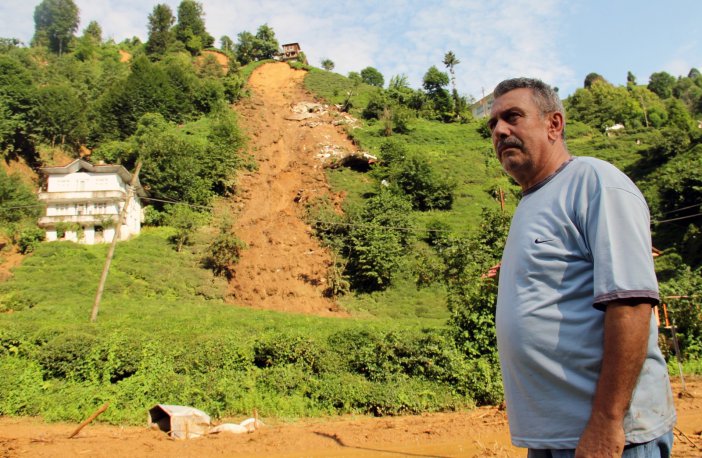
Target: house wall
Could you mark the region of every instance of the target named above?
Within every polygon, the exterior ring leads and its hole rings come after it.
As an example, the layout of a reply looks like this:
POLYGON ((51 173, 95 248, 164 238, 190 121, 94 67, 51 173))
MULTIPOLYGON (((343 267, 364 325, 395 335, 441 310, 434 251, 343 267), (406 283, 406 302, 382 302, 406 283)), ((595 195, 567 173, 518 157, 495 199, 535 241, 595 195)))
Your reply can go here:
MULTIPOLYGON (((47 204, 45 216, 39 222, 46 230, 46 239, 50 241, 58 239, 57 223, 63 222, 80 224, 81 231, 66 231, 62 238, 88 244, 111 242, 115 234, 115 227, 107 224, 110 220, 117 221, 127 195, 128 186, 117 173, 91 173, 82 171, 69 174, 49 175, 47 179, 47 191, 40 194, 40 199, 47 204), (102 233, 96 231, 95 227, 102 227, 102 233)), ((142 205, 138 196, 134 195, 130 204, 124 223, 121 228, 121 241, 139 233, 142 220, 142 205)))
POLYGON ((91 191, 100 191, 121 190, 126 193, 127 189, 127 184, 125 184, 117 174, 95 173, 91 173, 82 171, 66 175, 49 175, 47 185, 47 192, 53 193, 54 192, 91 191))

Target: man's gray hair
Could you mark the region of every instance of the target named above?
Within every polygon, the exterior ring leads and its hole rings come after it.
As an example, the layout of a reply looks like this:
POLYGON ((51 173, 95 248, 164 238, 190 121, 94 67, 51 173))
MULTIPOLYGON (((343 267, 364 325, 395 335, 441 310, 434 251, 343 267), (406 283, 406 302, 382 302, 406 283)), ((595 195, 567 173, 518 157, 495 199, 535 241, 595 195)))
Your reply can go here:
POLYGON ((565 111, 560 98, 555 90, 542 81, 537 79, 520 77, 520 78, 507 79, 499 83, 493 91, 495 99, 515 89, 525 88, 532 89, 536 103, 540 110, 542 115, 553 112, 561 112, 565 117, 565 111))
POLYGON ((550 86, 538 79, 532 78, 521 77, 504 80, 497 85, 493 92, 494 98, 497 98, 515 89, 527 88, 532 90, 533 98, 540 111, 542 116, 554 112, 559 112, 563 115, 564 121, 563 139, 565 139, 565 110, 561 100, 557 92, 550 86))

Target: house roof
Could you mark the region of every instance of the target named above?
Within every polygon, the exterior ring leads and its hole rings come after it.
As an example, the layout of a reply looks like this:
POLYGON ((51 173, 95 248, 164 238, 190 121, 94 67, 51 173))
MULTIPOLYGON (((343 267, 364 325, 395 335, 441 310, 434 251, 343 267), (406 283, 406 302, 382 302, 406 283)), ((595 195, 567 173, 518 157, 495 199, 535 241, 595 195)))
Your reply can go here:
MULTIPOLYGON (((77 159, 65 166, 44 167, 40 170, 47 175, 66 175, 78 172, 82 170, 92 173, 105 173, 118 174, 125 183, 131 183, 132 175, 127 169, 121 165, 114 164, 96 165, 90 163, 82 159, 77 159)), ((135 187, 137 194, 141 197, 146 197, 146 193, 141 185, 138 176, 135 187)))

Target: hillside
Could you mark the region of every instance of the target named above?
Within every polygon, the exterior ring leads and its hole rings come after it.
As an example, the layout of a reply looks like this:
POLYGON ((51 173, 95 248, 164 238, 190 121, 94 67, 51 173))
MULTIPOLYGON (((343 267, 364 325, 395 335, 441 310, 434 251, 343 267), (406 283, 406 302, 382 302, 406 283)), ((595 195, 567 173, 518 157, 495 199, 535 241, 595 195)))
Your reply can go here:
POLYGON ((319 125, 311 127, 304 121, 291 120, 292 107, 301 102, 311 101, 311 96, 302 89, 302 80, 306 72, 294 70, 284 63, 269 63, 255 70, 248 81, 252 96, 243 100, 236 109, 249 139, 248 149, 257 161, 258 169, 238 177, 237 197, 233 203, 235 216, 235 232, 247 245, 236 268, 230 287, 231 301, 257 308, 325 315, 344 315, 333 301, 324 297, 324 292, 327 287, 327 271, 332 262, 330 253, 322 247, 302 219, 305 203, 312 197, 326 196, 338 200, 339 196, 333 196, 326 181, 319 152, 326 143, 353 147, 342 133, 332 126, 328 117, 319 120, 319 125))

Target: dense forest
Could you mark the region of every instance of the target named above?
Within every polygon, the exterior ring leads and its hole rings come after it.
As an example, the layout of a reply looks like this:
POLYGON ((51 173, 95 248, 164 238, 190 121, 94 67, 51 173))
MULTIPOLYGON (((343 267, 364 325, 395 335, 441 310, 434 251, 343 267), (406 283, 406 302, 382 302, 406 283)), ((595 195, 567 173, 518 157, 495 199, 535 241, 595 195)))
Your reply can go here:
MULTIPOLYGON (((372 66, 341 76, 327 57, 315 68, 302 56, 290 66, 307 70, 306 87, 313 93, 360 119, 361 127, 347 132, 356 144, 380 158, 372 167, 341 163, 327 174, 333 186, 348 193, 341 215, 324 198, 310 203, 305 211, 316 234, 335 255, 328 293, 353 311, 363 308, 386 321, 353 325, 256 315, 201 306, 216 296, 203 274, 181 268, 182 259, 225 278, 235 270, 238 251, 245 248, 224 222, 204 250, 206 263, 181 248, 192 242, 199 227, 210 224, 215 200, 236 194, 236 170, 255 169, 231 104, 247 96, 246 79, 255 66, 275 58, 280 48, 273 29, 265 24, 217 41, 207 32, 201 3, 183 0, 175 12, 165 4, 156 5, 148 18, 148 41, 132 38, 119 43, 103 39, 100 24, 92 22, 78 34, 79 12, 73 0, 43 0, 34 11, 35 33, 29 45, 14 38, 0 38, 0 144, 5 162, 22 161, 35 170, 51 164, 55 154, 120 164, 130 170, 142 162, 140 181, 149 191, 145 223, 158 229, 129 243, 124 256, 140 267, 124 267, 112 292, 135 308, 99 334, 56 311, 67 324, 61 329, 50 315, 41 319, 21 315, 53 301, 67 308, 78 296, 55 297, 28 288, 38 276, 54 287, 66 278, 90 277, 96 254, 63 244, 40 244, 44 236, 35 223, 42 209, 35 192, 37 184, 0 170, 0 228, 7 244, 28 255, 26 267, 0 289, 0 311, 14 311, 0 335, 0 368, 22 379, 45 380, 54 403, 63 395, 123 398, 126 407, 113 414, 111 421, 135 421, 149 402, 171 395, 155 385, 154 377, 165 377, 185 388, 173 402, 193 403, 197 398, 217 415, 263 405, 271 412, 289 415, 356 412, 380 414, 446 409, 472 402, 489 403, 502 399, 495 354, 494 311, 496 284, 492 269, 499 261, 511 213, 520 197, 517 186, 502 171, 492 152, 485 120, 472 117, 472 97, 458 93, 454 69, 461 62, 452 50, 425 72, 421 88, 411 88, 404 74, 386 78, 372 66), (180 331, 161 340, 193 341, 192 331, 208 336, 202 347, 185 359, 152 339, 141 318, 167 319, 180 331), (247 386, 247 392, 234 400, 207 373, 247 386), (211 322, 250 320, 253 331, 205 328, 211 322), (389 324, 413 301, 420 302, 406 322, 389 324), (170 279, 153 267, 164 259, 173 266, 170 279), (187 313, 200 314, 191 330, 182 324, 187 313), (178 254, 157 236, 165 227, 178 254), (408 333, 394 328, 412 321, 408 333), (71 271, 60 270, 65 259, 72 263, 71 271), (176 298, 191 310, 186 312, 175 305, 176 298), (125 287, 130 274, 140 281, 125 287), (157 300, 169 303, 166 314, 157 300), (344 392, 339 385, 357 387, 344 392)), ((702 326, 699 315, 702 268, 702 73, 693 67, 685 77, 657 71, 642 83, 630 72, 625 86, 615 86, 594 72, 586 76, 582 87, 566 98, 568 146, 573 154, 599 157, 615 163, 637 183, 649 202, 661 293, 673 304, 682 348, 692 360, 702 355, 702 326)), ((0 389, 0 413, 40 413, 50 404, 54 418, 76 418, 76 411, 39 401, 46 393, 6 382, 0 389)))

